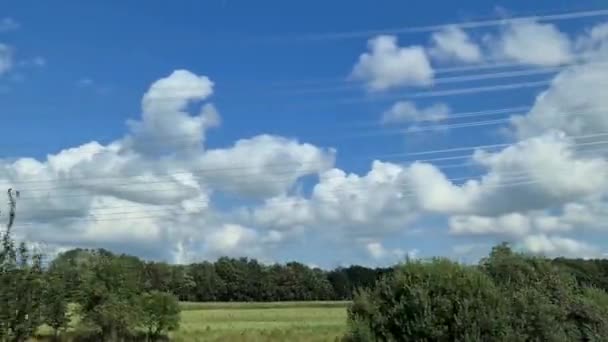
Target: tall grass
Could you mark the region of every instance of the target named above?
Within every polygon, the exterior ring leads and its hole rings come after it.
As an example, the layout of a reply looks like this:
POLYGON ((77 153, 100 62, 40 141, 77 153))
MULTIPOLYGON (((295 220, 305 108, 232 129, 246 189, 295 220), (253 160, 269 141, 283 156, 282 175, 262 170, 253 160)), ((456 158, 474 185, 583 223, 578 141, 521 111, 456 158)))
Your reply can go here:
MULTIPOLYGON (((346 308, 349 303, 340 301, 316 302, 307 302, 228 303, 219 302, 205 303, 181 302, 182 310, 179 330, 170 334, 171 340, 178 341, 213 341, 240 342, 249 341, 253 342, 264 341, 272 342, 276 341, 303 342, 340 341, 346 330, 346 308)), ((62 341, 77 341, 80 327, 77 323, 78 317, 74 316, 74 322, 62 341)), ((41 329, 38 341, 50 341, 51 330, 47 327, 41 329)))
POLYGON ((181 302, 180 304, 183 311, 194 310, 234 309, 242 310, 251 309, 261 309, 284 308, 346 308, 350 302, 348 301, 294 301, 292 302, 181 302))

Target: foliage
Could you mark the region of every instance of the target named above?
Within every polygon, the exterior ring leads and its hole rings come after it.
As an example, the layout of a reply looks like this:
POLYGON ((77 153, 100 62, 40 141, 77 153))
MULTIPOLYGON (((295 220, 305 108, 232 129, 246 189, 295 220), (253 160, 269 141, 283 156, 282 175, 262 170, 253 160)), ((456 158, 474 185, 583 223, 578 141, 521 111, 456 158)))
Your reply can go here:
POLYGON ((42 258, 40 254, 32 253, 25 243, 17 245, 12 237, 11 230, 15 217, 16 201, 10 188, 8 192, 10 205, 9 220, 6 231, 1 234, 0 259, 0 340, 23 341, 32 336, 41 323, 42 276, 43 272, 42 265, 42 258))
POLYGON ((479 266, 466 266, 439 259, 428 262, 409 262, 397 268, 393 274, 376 283, 372 290, 359 292, 349 310, 349 336, 351 340, 360 341, 372 340, 389 341, 413 340, 426 341, 602 341, 608 334, 608 295, 603 289, 586 287, 586 283, 578 281, 569 270, 548 259, 515 253, 505 243, 494 248, 488 257, 482 260, 479 266))
POLYGON ((429 262, 414 261, 406 263, 398 268, 392 276, 381 279, 371 291, 362 291, 358 293, 353 304, 349 309, 350 326, 354 340, 368 340, 371 333, 377 340, 386 341, 414 340, 419 341, 464 341, 497 340, 507 335, 507 327, 501 324, 505 311, 505 304, 498 289, 494 286, 491 279, 482 272, 474 268, 460 265, 444 259, 436 259, 429 262))
POLYGON ((513 252, 504 244, 494 248, 489 257, 482 261, 481 268, 493 278, 497 285, 501 287, 505 299, 509 301, 510 313, 508 318, 513 331, 517 332, 517 339, 537 339, 548 341, 584 340, 589 341, 598 341, 608 334, 608 321, 602 313, 602 307, 589 299, 593 296, 602 298, 599 294, 581 286, 576 280, 573 275, 549 260, 544 258, 527 256, 513 252))
POLYGON ((152 291, 143 295, 141 299, 142 316, 141 323, 147 331, 149 336, 153 338, 157 338, 165 332, 176 330, 179 326, 180 314, 180 308, 179 303, 175 296, 165 292, 152 291))
POLYGON ((128 257, 99 254, 89 266, 90 268, 83 276, 82 285, 78 298, 80 313, 83 322, 102 335, 104 340, 115 340, 121 336, 127 336, 132 333, 139 322, 141 315, 139 296, 143 288, 140 277, 141 265, 132 258, 128 257))
POLYGON ((44 323, 53 329, 55 338, 58 336, 60 331, 66 330, 70 322, 71 316, 69 310, 69 297, 66 288, 66 282, 63 278, 61 273, 48 271, 45 277, 44 298, 44 304, 42 307, 42 311, 43 323, 44 323))

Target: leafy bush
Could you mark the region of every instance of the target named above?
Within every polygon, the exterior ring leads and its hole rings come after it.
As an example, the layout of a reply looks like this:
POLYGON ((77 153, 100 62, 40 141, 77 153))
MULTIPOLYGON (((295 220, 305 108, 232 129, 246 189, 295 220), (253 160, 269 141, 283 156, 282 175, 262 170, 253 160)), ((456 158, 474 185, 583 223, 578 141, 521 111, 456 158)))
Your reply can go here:
POLYGON ((497 340, 507 335, 507 326, 503 324, 506 304, 489 277, 477 269, 457 264, 447 260, 436 259, 429 262, 412 261, 398 267, 393 275, 380 280, 372 290, 359 292, 349 310, 351 339, 362 341, 369 340, 369 335, 374 336, 373 340, 386 341, 464 341, 497 340))
POLYGON ((176 330, 179 326, 180 316, 180 307, 177 298, 171 294, 157 291, 152 291, 143 295, 141 299, 142 315, 141 323, 148 333, 151 338, 155 339, 162 335, 165 332, 176 330))
POLYGON ((349 339, 356 341, 575 341, 603 341, 608 334, 608 294, 600 289, 581 286, 572 275, 547 259, 515 253, 505 244, 495 247, 490 255, 477 266, 464 266, 446 260, 436 259, 429 262, 409 262, 396 268, 394 274, 378 281, 373 289, 358 293, 349 311, 349 339))
POLYGON ((69 310, 69 301, 66 289, 66 283, 61 274, 56 272, 52 272, 48 271, 45 278, 46 282, 44 289, 44 304, 42 307, 43 322, 54 330, 54 338, 57 338, 61 330, 66 330, 70 322, 71 316, 69 310))
POLYGON ((78 298, 80 313, 83 323, 98 332, 104 340, 114 341, 123 336, 131 335, 140 322, 141 314, 139 295, 143 286, 138 276, 138 265, 132 262, 130 258, 119 256, 99 254, 91 263, 89 271, 83 275, 83 280, 78 298))

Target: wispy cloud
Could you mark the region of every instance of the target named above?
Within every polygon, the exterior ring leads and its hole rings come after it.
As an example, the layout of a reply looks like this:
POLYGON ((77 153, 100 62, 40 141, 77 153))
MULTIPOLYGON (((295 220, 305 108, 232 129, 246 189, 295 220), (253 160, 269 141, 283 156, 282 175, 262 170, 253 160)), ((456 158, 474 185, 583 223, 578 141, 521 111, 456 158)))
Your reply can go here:
POLYGON ((40 56, 37 56, 32 58, 19 61, 18 65, 21 67, 43 67, 47 65, 47 62, 45 58, 40 56))
POLYGON ((32 61, 33 65, 41 67, 46 66, 47 62, 46 59, 40 56, 38 56, 32 59, 32 61))
POLYGON ((93 85, 94 83, 94 81, 92 79, 88 78, 83 78, 77 81, 77 85, 80 87, 88 87, 93 85))
POLYGON ((0 43, 0 75, 1 75, 7 72, 12 68, 13 64, 13 51, 11 47, 4 44, 0 43))
POLYGON ((16 30, 20 28, 20 23, 15 20, 14 19, 9 17, 5 17, 5 18, 0 19, 0 32, 6 32, 16 30))

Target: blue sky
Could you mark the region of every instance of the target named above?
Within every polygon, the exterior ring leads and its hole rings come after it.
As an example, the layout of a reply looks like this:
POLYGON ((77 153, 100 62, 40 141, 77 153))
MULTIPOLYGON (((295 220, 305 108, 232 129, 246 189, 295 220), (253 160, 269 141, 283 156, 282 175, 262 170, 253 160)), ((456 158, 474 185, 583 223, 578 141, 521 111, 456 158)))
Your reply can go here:
POLYGON ((333 266, 344 263, 391 263, 408 253, 422 256, 439 255, 474 260, 492 244, 505 239, 537 253, 578 255, 585 250, 603 254, 601 229, 571 218, 572 207, 578 205, 604 216, 602 179, 594 189, 568 187, 561 192, 554 189, 509 184, 487 197, 498 203, 526 202, 519 197, 549 191, 528 205, 478 209, 485 200, 464 182, 484 175, 499 180, 518 172, 531 180, 527 166, 544 161, 523 158, 536 140, 565 144, 567 160, 554 163, 590 163, 581 173, 582 181, 606 161, 604 155, 568 156, 578 136, 601 133, 607 121, 602 101, 587 93, 581 101, 570 100, 557 79, 571 77, 583 87, 598 87, 582 76, 597 64, 598 76, 604 71, 606 9, 604 1, 513 1, 498 3, 483 1, 332 1, 285 2, 187 1, 170 4, 164 1, 132 2, 64 2, 1 1, 0 22, 0 43, 11 53, 0 52, 0 102, 6 129, 0 140, 3 169, 0 179, 36 197, 24 222, 23 238, 41 241, 55 250, 82 245, 107 247, 148 257, 176 261, 212 258, 221 254, 254 256, 270 261, 296 259, 316 265, 333 266), (172 215, 153 222, 135 219, 118 233, 90 219, 109 213, 97 202, 112 203, 112 208, 135 207, 145 213, 160 202, 114 189, 118 178, 129 183, 134 176, 149 179, 146 188, 164 191, 156 178, 214 168, 233 164, 242 172, 226 172, 225 178, 197 179, 196 194, 162 200, 161 213, 172 215), (166 143, 166 131, 182 136, 178 123, 175 128, 145 126, 160 117, 197 117, 202 103, 213 104, 221 125, 205 113, 195 150, 151 153, 129 148, 127 140, 166 143), (161 79, 192 82, 201 92, 185 98, 185 107, 150 109, 150 119, 142 118, 142 97, 161 79), (254 184, 259 173, 290 160, 325 164, 312 170, 266 174, 266 183, 289 182, 283 189, 232 189, 249 176, 254 184), (339 193, 362 190, 355 206, 342 196, 328 210, 314 195, 337 178, 346 183, 339 193), (509 143, 521 147, 519 164, 502 147, 484 161, 473 158, 475 149, 440 153, 436 150, 509 143), (298 222, 284 223, 294 211, 268 213, 268 201, 301 201, 307 209, 298 222), (374 159, 400 168, 388 191, 373 182, 387 174, 369 175, 374 159), (407 161, 468 156, 469 158, 426 161, 436 179, 422 176, 407 161), (409 102, 419 113, 399 111, 392 123, 381 123, 382 117, 399 102, 409 102), (93 141, 115 155, 102 160, 81 146, 93 141), (192 214, 185 209, 193 199, 211 204, 205 211, 192 214), (253 138, 255 147, 242 153, 234 142, 253 138), (56 203, 61 196, 80 195, 83 203, 56 203), (354 174, 359 180, 340 175, 322 180, 333 169, 354 174), (34 213, 42 206, 56 208, 51 218, 34 213), (501 113, 462 117, 464 113, 503 109, 501 113), (142 134, 126 124, 128 120, 142 122, 142 134), (391 53, 412 53, 412 59, 396 57, 391 62, 391 53), (209 92, 203 79, 193 80, 189 77, 207 77, 214 84, 209 92), (95 186, 73 181, 79 177, 98 181, 95 186), (416 133, 404 129, 422 126, 432 129, 416 133), (390 52, 371 47, 382 40, 390 52), (47 227, 58 234, 40 235, 38 230, 47 227), (513 19, 538 15, 538 20, 513 21, 513 19), (255 140, 264 134, 273 137, 272 142, 255 140), (40 187, 59 187, 58 192, 40 191, 40 187), (40 164, 23 166, 29 156, 40 164), (530 227, 514 234, 512 225, 530 227), (474 228, 459 231, 457 221, 474 228), (525 116, 519 125, 511 116, 517 114, 525 116), (540 223, 550 221, 558 228, 548 229, 540 223), (174 70, 187 70, 189 75, 175 76, 174 70), (436 104, 448 109, 438 117, 436 104), (495 86, 514 85, 510 90, 497 90, 495 86), (430 193, 449 200, 428 199, 430 193), (2 58, 11 58, 3 72, 2 58), (516 85, 545 81, 533 87, 516 85), (481 22, 508 19, 485 26, 481 22), (444 44, 434 39, 444 33, 444 44), (549 91, 548 100, 537 96, 549 91), (493 91, 473 91, 481 86, 493 91), (362 62, 366 53, 373 62, 362 62), (78 157, 65 153, 70 147, 78 157), (60 227, 68 219, 70 229, 60 227), (427 67, 431 75, 419 74, 427 67))

